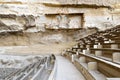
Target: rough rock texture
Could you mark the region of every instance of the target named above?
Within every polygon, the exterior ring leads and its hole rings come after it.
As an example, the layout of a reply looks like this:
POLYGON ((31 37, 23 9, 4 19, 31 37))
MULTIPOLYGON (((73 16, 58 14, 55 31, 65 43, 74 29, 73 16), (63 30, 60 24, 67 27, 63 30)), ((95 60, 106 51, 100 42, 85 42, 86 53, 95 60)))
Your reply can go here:
POLYGON ((42 56, 37 55, 39 56, 32 56, 34 55, 30 56, 32 55, 26 56, 20 56, 16 55, 18 56, 4 55, 0 55, 1 56, 0 59, 0 68, 22 68, 36 61, 42 57, 42 56))
POLYGON ((26 3, 46 3, 59 4, 76 4, 74 5, 78 4, 82 4, 93 5, 94 4, 95 5, 99 5, 106 6, 120 2, 119 0, 0 0, 1 3, 15 3, 19 4, 26 3))
POLYGON ((108 28, 113 27, 117 25, 120 25, 119 20, 120 22, 120 0, 0 0, 0 42, 3 44, 0 44, 1 45, 28 45, 32 44, 51 43, 57 43, 62 42, 73 41, 77 39, 81 34, 87 34, 83 32, 84 33, 79 32, 80 28, 81 29, 87 28, 85 29, 97 27, 99 30, 103 30, 108 28), (68 29, 70 30, 74 29, 74 31, 68 31, 68 29))
MULTIPOLYGON (((74 14, 79 13, 84 15, 79 16, 84 18, 82 20, 83 24, 82 26, 83 28, 90 27, 98 27, 99 29, 103 29, 109 26, 113 26, 112 27, 117 25, 120 23, 118 23, 120 19, 119 18, 119 14, 116 14, 116 12, 119 13, 119 9, 120 7, 118 7, 120 2, 118 1, 120 0, 108 0, 110 1, 102 0, 103 1, 96 0, 92 1, 94 0, 44 0, 46 1, 41 0, 37 1, 32 0, 26 1, 28 0, 1 0, 0 3, 0 22, 1 24, 5 24, 6 28, 7 26, 10 27, 11 30, 16 30, 20 31, 21 30, 25 31, 30 32, 44 31, 46 26, 46 25, 50 27, 48 24, 49 22, 50 24, 53 19, 52 18, 50 19, 47 18, 49 17, 44 14, 52 14, 48 16, 50 16, 54 14, 74 14), (53 2, 57 2, 61 4, 61 5, 65 3, 67 5, 65 6, 53 6, 56 4, 53 2), (48 4, 52 2, 54 4, 52 5, 46 5, 41 3, 47 2, 48 4), (112 9, 108 9, 107 7, 108 6, 103 4, 110 4, 110 7, 114 8, 112 9), (76 6, 66 6, 69 4, 76 4, 76 6), (77 7, 77 4, 80 4, 80 6, 78 5, 80 7, 77 7), (31 29, 27 30, 28 28, 32 28, 32 31, 31 29), (87 5, 91 4, 91 6, 87 6, 87 5), (86 5, 81 5, 83 4, 88 4, 86 5), (101 4, 102 5, 97 5, 97 4, 101 4), (106 7, 102 7, 102 6, 106 6, 106 7), (12 29, 11 27, 12 25, 13 27, 12 29), (93 6, 96 5, 98 6, 93 6), (115 18, 118 17, 117 19, 115 18)), ((71 28, 76 28, 74 25, 70 24, 71 28)), ((56 28, 53 24, 57 24, 56 23, 52 23, 52 26, 56 28)), ((59 24, 61 21, 62 20, 58 20, 59 24)), ((2 30, 2 28, 0 28, 1 32, 2 30)), ((57 20, 56 18, 56 20, 54 19, 56 22, 57 20)), ((75 23, 73 22, 72 22, 70 23, 75 23)), ((68 27, 66 26, 65 26, 66 28, 68 27)), ((60 25, 59 27, 61 28, 60 25)), ((80 27, 81 29, 81 26, 80 27)), ((4 32, 4 29, 3 30, 4 32)))
POLYGON ((51 4, 56 5, 86 5, 99 6, 104 6, 111 7, 112 5, 120 2, 119 0, 43 0, 45 1, 40 1, 46 4, 50 4, 53 5, 51 4))
POLYGON ((50 43, 53 44, 57 44, 62 43, 71 42, 73 41, 74 43, 76 39, 77 40, 81 37, 87 36, 89 34, 95 33, 96 31, 95 29, 91 29, 89 30, 84 30, 78 31, 70 30, 66 31, 62 30, 64 31, 59 30, 61 31, 57 30, 48 30, 44 32, 31 33, 25 32, 16 32, 12 33, 14 32, 5 33, 1 33, 0 36, 0 44, 1 42, 0 46, 24 46, 28 45, 27 46, 31 45, 35 45, 44 44, 46 45, 50 43))

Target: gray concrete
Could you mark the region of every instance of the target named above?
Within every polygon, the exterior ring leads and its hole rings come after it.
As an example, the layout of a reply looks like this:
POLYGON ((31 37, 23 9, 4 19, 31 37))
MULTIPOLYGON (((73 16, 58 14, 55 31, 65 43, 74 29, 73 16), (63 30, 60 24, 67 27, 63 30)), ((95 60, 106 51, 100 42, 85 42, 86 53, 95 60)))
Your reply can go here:
POLYGON ((85 80, 85 78, 83 76, 72 63, 68 60, 61 56, 56 56, 57 62, 57 73, 56 80, 85 80))

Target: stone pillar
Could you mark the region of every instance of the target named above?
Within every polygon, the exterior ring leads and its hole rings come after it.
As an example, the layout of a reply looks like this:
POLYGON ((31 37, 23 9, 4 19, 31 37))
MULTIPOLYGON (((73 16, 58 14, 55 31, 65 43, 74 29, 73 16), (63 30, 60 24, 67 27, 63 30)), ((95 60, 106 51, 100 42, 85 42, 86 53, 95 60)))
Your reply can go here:
POLYGON ((86 45, 86 48, 90 48, 90 45, 86 45))
POLYGON ((75 56, 76 55, 72 54, 72 60, 71 58, 72 62, 74 62, 75 58, 75 56))
POLYGON ((74 52, 76 52, 76 49, 73 49, 74 52))
POLYGON ((81 52, 81 49, 76 50, 79 52, 81 52))
POLYGON ((84 48, 84 46, 82 45, 80 45, 80 48, 84 48))
POLYGON ((111 44, 111 48, 114 49, 118 49, 118 44, 111 44))
POLYGON ((97 62, 89 62, 88 65, 88 70, 97 70, 97 62))
POLYGON ((94 48, 102 48, 102 46, 99 42, 98 45, 94 45, 94 48))
POLYGON ((102 51, 95 51, 95 56, 102 56, 102 51))
POLYGON ((120 53, 119 52, 115 52, 114 54, 113 52, 113 62, 120 62, 120 53))
POLYGON ((79 54, 78 50, 76 53, 77 57, 79 54))
POLYGON ((81 63, 85 63, 86 62, 86 58, 84 57, 80 57, 79 60, 81 63))
POLYGON ((75 45, 74 48, 78 48, 78 45, 75 45))
POLYGON ((99 43, 97 47, 98 48, 102 48, 102 45, 99 43))
POLYGON ((66 54, 66 51, 64 50, 61 55, 64 56, 62 55, 66 54))
POLYGON ((45 65, 45 69, 48 69, 48 63, 46 61, 45 65))
POLYGON ((95 45, 94 44, 94 48, 97 48, 99 46, 95 45))
POLYGON ((83 54, 89 54, 90 52, 90 50, 83 50, 83 54))

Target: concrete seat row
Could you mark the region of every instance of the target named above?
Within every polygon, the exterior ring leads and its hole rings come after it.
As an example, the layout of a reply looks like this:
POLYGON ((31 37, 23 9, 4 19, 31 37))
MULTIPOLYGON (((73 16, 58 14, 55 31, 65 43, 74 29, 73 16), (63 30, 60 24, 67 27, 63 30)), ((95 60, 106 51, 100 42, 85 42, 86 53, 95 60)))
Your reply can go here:
POLYGON ((103 31, 100 31, 91 35, 88 36, 79 40, 77 44, 71 48, 65 50, 63 54, 64 54, 64 56, 71 60, 80 71, 84 75, 87 80, 116 80, 116 79, 120 80, 120 34, 119 36, 120 31, 120 27, 117 27, 103 31))
POLYGON ((22 68, 15 72, 14 72, 5 78, 7 80, 27 80, 31 77, 29 76, 33 76, 41 67, 41 64, 45 64, 44 61, 45 61, 44 58, 40 60, 39 60, 36 62, 34 62, 30 64, 29 65, 22 68))
POLYGON ((89 54, 85 54, 81 52, 82 53, 78 53, 71 51, 69 51, 67 55, 66 54, 67 58, 69 58, 75 65, 85 77, 87 80, 107 80, 109 77, 109 79, 112 78, 117 79, 115 78, 120 78, 120 65, 109 61, 102 58, 96 57, 95 55, 89 54))
POLYGON ((6 77, 5 80, 42 80, 39 78, 43 78, 43 76, 42 76, 46 70, 49 65, 51 60, 50 61, 50 56, 47 56, 43 57, 40 59, 36 61, 35 61, 28 65, 23 68, 22 68, 16 72, 14 72, 6 77))
POLYGON ((77 49, 73 49, 72 51, 80 53, 79 52, 85 53, 83 54, 89 54, 87 55, 91 54, 97 57, 103 58, 107 60, 109 60, 116 63, 120 64, 120 49, 116 49, 102 48, 78 48, 80 49, 75 50, 77 49))
POLYGON ((11 74, 11 73, 16 71, 20 69, 12 68, 0 68, 0 79, 3 79, 7 76, 11 74))

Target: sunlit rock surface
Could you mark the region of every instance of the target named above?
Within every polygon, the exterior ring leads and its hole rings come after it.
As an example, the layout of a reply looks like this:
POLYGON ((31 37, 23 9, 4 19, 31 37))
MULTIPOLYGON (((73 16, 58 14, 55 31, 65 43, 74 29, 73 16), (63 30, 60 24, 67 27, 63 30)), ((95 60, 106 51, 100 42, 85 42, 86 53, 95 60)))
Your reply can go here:
MULTIPOLYGON (((41 44, 45 45, 50 43, 55 44, 70 42, 74 42, 85 35, 91 34, 97 31, 96 27, 99 30, 104 30, 108 28, 115 27, 116 25, 120 25, 119 20, 120 22, 120 1, 118 0, 0 0, 0 46, 22 46, 37 45, 41 44), (87 28, 93 28, 92 30, 87 28)), ((4 53, 3 49, 1 52, 4 53)))
MULTIPOLYGON (((34 0, 36 1, 32 0, 1 0, 0 3, 0 24, 6 28, 0 28, 0 32, 12 30, 10 31, 20 31, 20 30, 28 32, 33 32, 44 31, 45 29, 45 27, 49 26, 48 23, 50 23, 49 19, 48 18, 45 14, 55 14, 64 13, 69 14, 74 13, 72 14, 79 13, 84 14, 84 20, 85 22, 83 27, 97 27, 100 29, 104 29, 105 27, 118 25, 119 18, 115 18, 120 16, 118 15, 120 14, 116 14, 113 12, 118 12, 120 8, 115 6, 119 6, 120 1, 118 0, 101 0, 103 1, 95 0, 34 0), (66 5, 73 4, 78 6, 81 5, 83 6, 80 7, 70 6, 66 7, 58 6, 54 7, 55 4, 66 5), (105 7, 111 7, 116 9, 109 9, 105 7), (47 3, 49 5, 46 5, 47 3), (45 2, 46 4, 44 4, 45 2), (52 2, 52 6, 51 4, 52 2), (83 3, 84 5, 82 5, 83 3), (87 6, 88 5, 90 6, 87 6), (90 7, 92 8, 89 8, 90 7), (3 24, 5 25, 2 25, 3 24)), ((56 29, 62 28, 62 26, 56 27, 53 25, 51 26, 56 29)), ((69 26, 70 28, 74 28, 74 27, 71 23, 69 26), (73 27, 70 27, 71 26, 73 27)), ((66 28, 67 28, 67 26, 63 27, 66 28)), ((82 27, 80 26, 79 26, 80 28, 82 27)), ((52 24, 54 24, 53 22, 52 24)))

